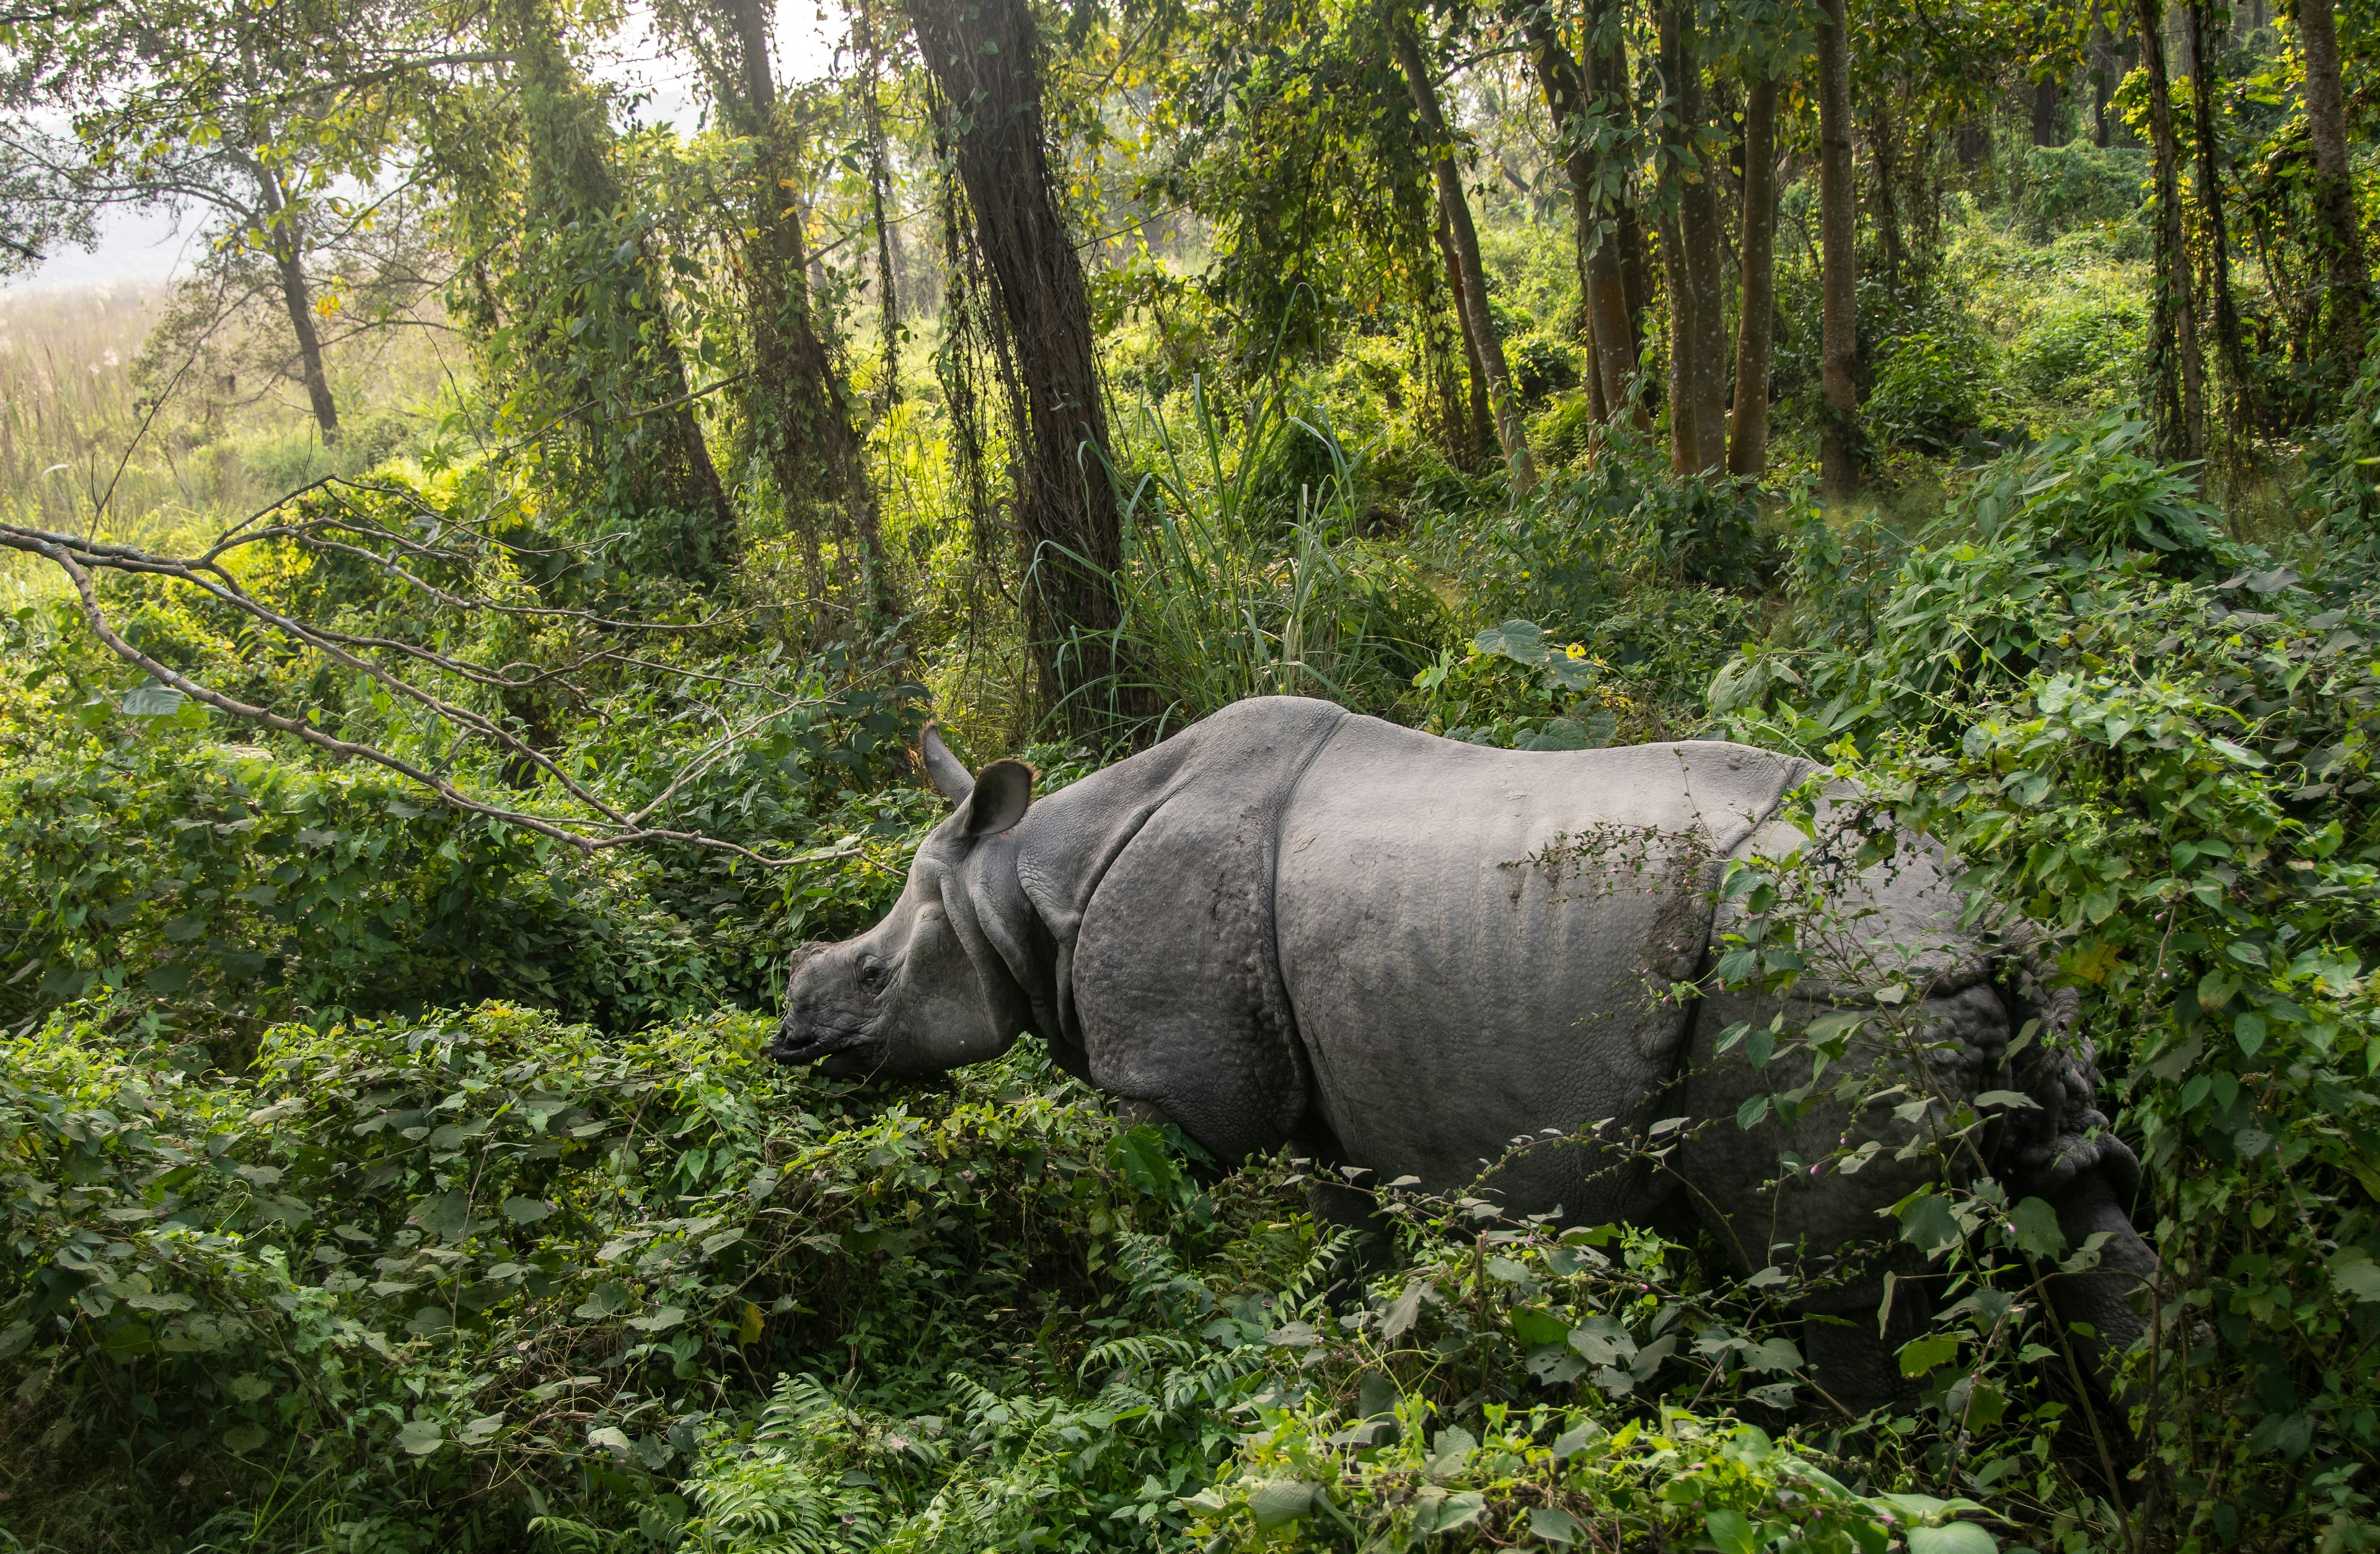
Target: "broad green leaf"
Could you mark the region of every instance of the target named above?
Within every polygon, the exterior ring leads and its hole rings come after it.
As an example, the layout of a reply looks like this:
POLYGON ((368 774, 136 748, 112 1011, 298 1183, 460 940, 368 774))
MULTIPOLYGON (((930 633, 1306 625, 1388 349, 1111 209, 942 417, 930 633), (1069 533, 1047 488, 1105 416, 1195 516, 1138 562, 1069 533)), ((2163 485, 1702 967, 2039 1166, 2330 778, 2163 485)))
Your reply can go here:
POLYGON ((1905 1534, 1909 1554, 1997 1554, 1998 1543, 1996 1537, 1985 1529, 1972 1523, 1953 1522, 1940 1525, 1911 1527, 1905 1534))
POLYGON ((1901 1375, 1908 1377, 1923 1376, 1956 1356, 1960 1345, 1955 1338, 1944 1335, 1928 1335, 1904 1345, 1898 1355, 1901 1375))
POLYGON ((1308 1514, 1318 1487, 1306 1481, 1269 1481, 1257 1485, 1247 1493, 1246 1503, 1258 1529, 1267 1532, 1308 1514))
POLYGON ((422 1456, 435 1451, 443 1440, 443 1427, 435 1422, 417 1419, 405 1423, 398 1431, 397 1441, 401 1448, 412 1455, 422 1456))
POLYGON ((1755 1532, 1753 1524, 1742 1512, 1727 1507, 1709 1512, 1706 1521, 1706 1534, 1711 1543, 1723 1554, 1755 1554, 1755 1532))
POLYGON ((2066 1250, 2067 1243, 2054 1208, 2040 1198, 2029 1196, 2019 1202, 2011 1212, 2010 1220, 2018 1246, 2034 1257, 2057 1257, 2066 1250))
POLYGON ((1529 1530, 1538 1540, 1559 1547, 1566 1547, 1583 1540, 1585 1535, 1575 1519, 1570 1513, 1556 1507, 1539 1506, 1529 1509, 1529 1530))
POLYGON ((1962 1229, 1949 1199, 1931 1192, 1921 1194, 1905 1203, 1900 1210, 1902 1236, 1930 1259, 1961 1241, 1962 1229))

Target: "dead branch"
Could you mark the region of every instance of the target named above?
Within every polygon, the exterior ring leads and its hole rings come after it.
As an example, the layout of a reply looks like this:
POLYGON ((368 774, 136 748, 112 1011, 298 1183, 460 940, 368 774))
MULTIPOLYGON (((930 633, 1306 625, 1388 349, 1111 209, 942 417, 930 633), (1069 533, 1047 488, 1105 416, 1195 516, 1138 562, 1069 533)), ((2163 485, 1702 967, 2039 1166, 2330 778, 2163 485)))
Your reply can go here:
MULTIPOLYGON (((492 718, 433 694, 362 654, 384 650, 485 686, 518 689, 565 671, 544 672, 525 680, 400 639, 361 636, 302 622, 267 605, 247 590, 218 561, 223 545, 194 560, 163 556, 122 544, 0 523, 0 547, 37 555, 58 566, 74 587, 84 623, 109 651, 159 683, 229 716, 290 736, 332 755, 379 766, 426 790, 453 809, 522 828, 586 854, 653 843, 672 843, 724 852, 763 867, 780 868, 856 856, 857 847, 833 847, 773 857, 722 838, 646 823, 651 815, 743 739, 774 717, 822 700, 752 683, 734 682, 778 697, 777 706, 720 735, 667 783, 658 795, 633 813, 625 813, 492 718), (143 652, 115 629, 98 598, 93 574, 99 571, 161 577, 189 586, 297 645, 322 655, 448 723, 534 765, 573 798, 596 813, 594 818, 543 814, 477 799, 448 780, 390 751, 330 735, 307 721, 244 702, 193 679, 143 652)), ((572 667, 625 656, 607 650, 585 654, 572 667)), ((550 612, 607 625, 644 624, 602 621, 586 612, 550 612)), ((423 586, 425 589, 460 606, 468 603, 423 586)), ((302 527, 289 529, 289 538, 306 540, 302 527)), ((697 679, 718 680, 719 676, 686 672, 697 679)))

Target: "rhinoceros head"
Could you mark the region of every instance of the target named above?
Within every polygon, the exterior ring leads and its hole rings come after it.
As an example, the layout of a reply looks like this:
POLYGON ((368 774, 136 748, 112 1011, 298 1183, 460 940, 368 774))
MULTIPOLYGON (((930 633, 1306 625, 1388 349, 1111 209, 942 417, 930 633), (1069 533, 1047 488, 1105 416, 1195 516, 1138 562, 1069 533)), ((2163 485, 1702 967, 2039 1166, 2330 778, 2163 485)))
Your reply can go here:
POLYGON ((1014 827, 1031 803, 1034 773, 1020 761, 998 759, 972 778, 929 726, 921 751, 929 780, 957 807, 919 846, 899 903, 877 927, 847 941, 804 943, 790 957, 783 1016, 770 1054, 787 1064, 824 1060, 829 1072, 846 1076, 902 1075, 936 1072, 997 1056, 1014 1041, 1018 1026, 996 1014, 1009 1002, 984 983, 1002 975, 975 928, 960 869, 980 842, 1014 827))

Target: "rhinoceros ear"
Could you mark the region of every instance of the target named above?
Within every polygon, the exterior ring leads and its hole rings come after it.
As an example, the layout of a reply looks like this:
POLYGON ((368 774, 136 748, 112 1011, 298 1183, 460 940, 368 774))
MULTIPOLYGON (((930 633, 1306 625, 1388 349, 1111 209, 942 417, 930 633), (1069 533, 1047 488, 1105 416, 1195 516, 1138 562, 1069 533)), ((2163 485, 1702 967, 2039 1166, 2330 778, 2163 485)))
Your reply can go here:
POLYGON ((929 723, 923 732, 920 747, 922 764, 930 784, 945 797, 954 802, 964 802, 974 789, 975 781, 943 743, 935 725, 929 723))
POLYGON ((1005 759, 990 763, 977 777, 973 792, 955 815, 961 833, 972 839, 991 835, 1009 830, 1023 819, 1032 800, 1033 770, 1023 762, 1005 759))

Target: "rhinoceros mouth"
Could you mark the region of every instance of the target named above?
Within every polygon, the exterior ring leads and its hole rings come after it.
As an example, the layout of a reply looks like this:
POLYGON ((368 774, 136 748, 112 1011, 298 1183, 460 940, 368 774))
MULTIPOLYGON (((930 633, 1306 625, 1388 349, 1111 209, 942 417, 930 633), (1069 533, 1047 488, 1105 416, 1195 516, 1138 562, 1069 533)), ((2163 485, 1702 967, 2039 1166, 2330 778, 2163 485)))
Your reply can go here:
POLYGON ((849 1053, 868 1044, 868 1038, 863 1030, 844 1030, 812 1026, 798 1033, 783 1027, 769 1047, 769 1055, 781 1062, 790 1065, 807 1064, 822 1059, 849 1053))

